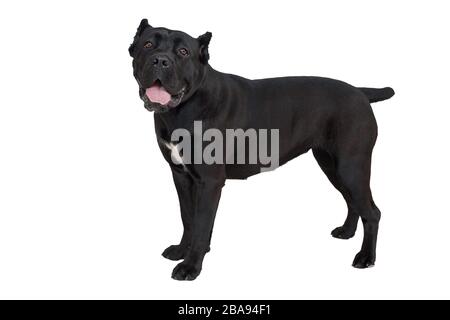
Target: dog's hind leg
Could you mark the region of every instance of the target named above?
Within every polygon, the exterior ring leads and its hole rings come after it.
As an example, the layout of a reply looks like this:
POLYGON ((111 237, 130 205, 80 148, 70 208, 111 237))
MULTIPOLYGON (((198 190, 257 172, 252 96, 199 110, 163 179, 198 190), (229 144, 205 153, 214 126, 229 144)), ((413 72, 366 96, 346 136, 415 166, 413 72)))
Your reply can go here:
POLYGON ((339 161, 337 165, 337 177, 342 187, 348 195, 348 204, 350 209, 361 217, 364 229, 364 237, 361 250, 354 259, 353 266, 357 268, 366 268, 374 265, 376 257, 376 246, 379 222, 381 215, 373 200, 370 187, 370 178, 371 152, 355 152, 354 149, 345 156, 338 157, 339 161))
POLYGON ((354 211, 350 205, 350 201, 349 194, 341 184, 338 178, 337 173, 337 166, 336 159, 331 154, 324 150, 320 149, 313 149, 313 154, 318 163, 320 167, 334 187, 341 193, 345 200, 347 204, 348 210, 347 217, 343 225, 334 229, 331 233, 333 237, 341 239, 348 239, 353 237, 356 231, 359 218, 358 214, 354 211))

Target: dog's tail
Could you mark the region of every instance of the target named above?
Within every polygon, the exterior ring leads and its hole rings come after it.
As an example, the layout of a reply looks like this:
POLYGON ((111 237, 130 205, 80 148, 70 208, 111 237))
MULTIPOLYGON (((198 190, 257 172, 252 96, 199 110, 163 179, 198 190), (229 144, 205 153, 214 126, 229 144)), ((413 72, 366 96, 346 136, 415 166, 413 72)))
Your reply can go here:
POLYGON ((361 88, 363 87, 357 89, 361 90, 365 95, 366 95, 370 103, 382 101, 386 100, 392 97, 395 93, 393 89, 389 87, 381 88, 382 89, 370 88, 361 88))

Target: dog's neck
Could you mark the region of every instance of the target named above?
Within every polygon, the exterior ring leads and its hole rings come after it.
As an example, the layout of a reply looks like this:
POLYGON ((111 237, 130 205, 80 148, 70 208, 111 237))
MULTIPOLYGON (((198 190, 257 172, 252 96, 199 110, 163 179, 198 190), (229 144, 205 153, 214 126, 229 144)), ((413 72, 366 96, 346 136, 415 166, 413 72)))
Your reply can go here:
POLYGON ((185 102, 174 109, 164 113, 155 113, 155 121, 160 121, 167 129, 170 132, 178 128, 187 128, 197 120, 205 120, 214 116, 219 110, 221 104, 220 101, 224 98, 224 94, 226 91, 222 86, 222 81, 219 81, 223 74, 215 70, 208 64, 205 69, 205 73, 198 88, 192 96, 185 102))

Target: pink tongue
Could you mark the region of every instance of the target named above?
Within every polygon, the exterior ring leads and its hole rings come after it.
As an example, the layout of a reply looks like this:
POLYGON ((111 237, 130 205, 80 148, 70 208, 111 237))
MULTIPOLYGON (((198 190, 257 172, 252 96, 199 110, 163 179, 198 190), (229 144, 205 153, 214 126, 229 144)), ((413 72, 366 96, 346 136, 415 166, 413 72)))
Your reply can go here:
POLYGON ((146 90, 146 95, 149 99, 151 102, 158 103, 162 105, 165 105, 169 103, 171 99, 171 95, 164 89, 164 87, 157 85, 159 84, 155 84, 148 88, 146 90))

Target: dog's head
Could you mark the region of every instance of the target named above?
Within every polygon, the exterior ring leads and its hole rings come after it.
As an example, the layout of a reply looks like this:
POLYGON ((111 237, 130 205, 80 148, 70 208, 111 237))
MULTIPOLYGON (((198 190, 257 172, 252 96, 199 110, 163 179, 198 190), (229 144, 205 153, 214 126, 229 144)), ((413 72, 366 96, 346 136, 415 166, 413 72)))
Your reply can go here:
POLYGON ((208 47, 212 34, 208 32, 198 38, 194 38, 183 32, 171 30, 164 28, 155 28, 149 25, 147 19, 143 19, 138 28, 133 42, 129 48, 129 52, 133 60, 134 75, 139 85, 139 93, 146 109, 150 111, 163 112, 171 110, 190 98, 200 86, 207 69, 209 56, 208 47))

